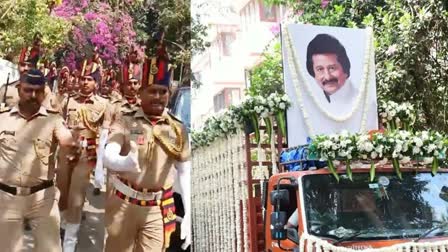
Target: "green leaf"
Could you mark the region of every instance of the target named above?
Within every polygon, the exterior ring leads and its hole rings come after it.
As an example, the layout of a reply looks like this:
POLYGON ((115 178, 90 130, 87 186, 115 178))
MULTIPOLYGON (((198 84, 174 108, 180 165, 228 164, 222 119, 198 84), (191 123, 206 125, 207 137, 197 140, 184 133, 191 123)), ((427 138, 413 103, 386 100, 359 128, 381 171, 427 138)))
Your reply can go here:
POLYGON ((348 177, 351 180, 349 181, 353 181, 352 173, 351 164, 350 166, 350 161, 348 158, 346 161, 346 173, 348 177))
POLYGON ((260 142, 260 136, 259 125, 257 115, 253 113, 252 115, 251 113, 251 122, 253 127, 254 127, 256 143, 259 144, 260 142))
POLYGON ((434 177, 437 173, 439 168, 438 158, 434 157, 431 168, 431 172, 434 177))
POLYGON ((339 177, 335 167, 334 166, 333 161, 330 159, 327 161, 328 167, 330 171, 333 175, 337 181, 338 183, 339 181, 339 177))
POLYGON ((375 166, 374 161, 371 161, 370 172, 369 170, 370 178, 370 182, 373 182, 375 178, 376 167, 375 166))
POLYGON ((280 111, 279 113, 278 111, 276 115, 277 123, 281 131, 282 135, 282 136, 286 136, 286 121, 284 113, 284 111, 280 111))
POLYGON ((272 121, 271 117, 266 117, 268 118, 264 118, 264 120, 266 127, 268 135, 269 142, 271 142, 273 131, 272 130, 272 121))
POLYGON ((399 162, 397 158, 393 158, 392 160, 394 171, 395 169, 395 172, 401 181, 403 179, 402 176, 400 169, 400 167, 399 162))

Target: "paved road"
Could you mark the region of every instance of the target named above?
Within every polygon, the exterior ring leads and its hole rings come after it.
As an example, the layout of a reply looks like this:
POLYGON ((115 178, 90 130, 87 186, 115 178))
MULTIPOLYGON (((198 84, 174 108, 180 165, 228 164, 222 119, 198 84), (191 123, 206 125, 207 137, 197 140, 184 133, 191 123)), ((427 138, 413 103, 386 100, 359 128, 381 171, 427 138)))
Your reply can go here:
MULTIPOLYGON (((93 187, 92 183, 89 187, 87 194, 87 200, 84 206, 84 212, 86 217, 81 226, 79 236, 79 240, 77 248, 77 252, 98 252, 103 251, 104 237, 105 232, 104 227, 104 210, 105 190, 104 188, 101 195, 96 196, 92 195, 93 187)), ((33 246, 33 239, 30 232, 27 232, 25 236, 24 242, 25 246, 23 252, 32 252, 33 246)))

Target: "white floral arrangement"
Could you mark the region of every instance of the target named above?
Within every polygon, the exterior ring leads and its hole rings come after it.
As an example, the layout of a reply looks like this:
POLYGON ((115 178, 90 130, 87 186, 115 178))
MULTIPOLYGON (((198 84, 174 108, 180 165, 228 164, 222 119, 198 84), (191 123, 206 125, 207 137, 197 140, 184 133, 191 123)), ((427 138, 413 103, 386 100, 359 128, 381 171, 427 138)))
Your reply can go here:
POLYGON ((416 117, 416 113, 413 105, 407 102, 401 104, 391 101, 385 102, 380 102, 379 109, 379 115, 382 123, 388 125, 386 126, 389 130, 404 129, 409 130, 411 126, 415 123, 416 117))
POLYGON ((271 134, 272 125, 275 118, 284 135, 286 131, 284 112, 291 106, 291 102, 286 94, 274 93, 265 98, 261 96, 249 97, 242 102, 239 106, 232 106, 227 110, 225 110, 207 119, 202 129, 198 131, 193 131, 192 136, 193 148, 210 145, 215 139, 225 137, 236 132, 237 129, 241 129, 249 122, 254 129, 257 142, 260 142, 259 127, 260 119, 263 119, 268 129, 268 133, 271 134))
POLYGON ((448 138, 444 135, 438 132, 430 131, 422 131, 413 133, 405 130, 397 130, 388 132, 376 131, 372 131, 367 134, 350 134, 345 131, 339 134, 325 135, 319 135, 313 138, 309 148, 310 150, 310 158, 320 159, 322 161, 327 161, 329 169, 338 181, 339 180, 334 161, 338 160, 345 161, 347 167, 346 172, 350 180, 352 177, 350 163, 354 160, 371 161, 370 179, 373 181, 375 177, 375 161, 381 164, 385 164, 390 160, 397 175, 401 180, 400 164, 409 164, 413 162, 425 166, 430 166, 432 172, 435 176, 439 168, 439 160, 445 160, 448 146, 448 138))

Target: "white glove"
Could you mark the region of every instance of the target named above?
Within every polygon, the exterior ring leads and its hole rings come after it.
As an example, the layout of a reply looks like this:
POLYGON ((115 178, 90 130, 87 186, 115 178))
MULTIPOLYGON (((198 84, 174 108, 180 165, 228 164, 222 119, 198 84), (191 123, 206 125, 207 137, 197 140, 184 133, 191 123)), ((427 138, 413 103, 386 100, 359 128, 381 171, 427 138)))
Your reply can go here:
POLYGON ((186 215, 183 217, 181 225, 181 231, 180 238, 185 241, 181 246, 182 251, 183 250, 186 250, 191 244, 192 243, 191 230, 191 217, 189 213, 188 216, 186 215))
POLYGON ((102 187, 105 182, 105 178, 103 167, 103 161, 99 159, 98 158, 97 163, 95 169, 95 175, 94 184, 95 188, 102 188, 102 187))
POLYGON ((191 161, 187 161, 183 162, 176 162, 175 165, 177 171, 183 206, 184 206, 185 214, 182 221, 181 226, 181 239, 186 241, 182 244, 181 249, 185 250, 190 246, 192 242, 191 227, 191 161))
POLYGON ((105 181, 104 175, 103 164, 104 152, 105 144, 106 146, 109 130, 107 129, 103 129, 100 134, 99 143, 97 149, 97 160, 95 170, 95 178, 94 185, 95 183, 95 188, 101 188, 105 181))
POLYGON ((139 166, 138 159, 138 146, 135 142, 131 141, 130 144, 131 149, 127 156, 122 156, 119 154, 121 150, 121 146, 117 143, 110 143, 106 146, 105 150, 104 161, 105 166, 110 170, 121 172, 133 172, 137 173, 141 171, 139 166))

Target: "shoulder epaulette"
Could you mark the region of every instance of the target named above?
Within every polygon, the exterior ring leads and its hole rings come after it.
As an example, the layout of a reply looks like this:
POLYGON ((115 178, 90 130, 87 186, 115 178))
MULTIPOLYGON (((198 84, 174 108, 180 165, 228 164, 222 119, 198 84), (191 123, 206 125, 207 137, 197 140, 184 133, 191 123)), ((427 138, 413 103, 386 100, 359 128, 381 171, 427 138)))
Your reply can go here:
POLYGON ((168 112, 168 116, 169 114, 174 120, 178 121, 178 122, 183 124, 183 123, 180 119, 170 112, 168 112))
POLYGON ((132 111, 125 111, 121 112, 122 114, 123 115, 128 116, 132 116, 138 111, 134 110, 132 111))

